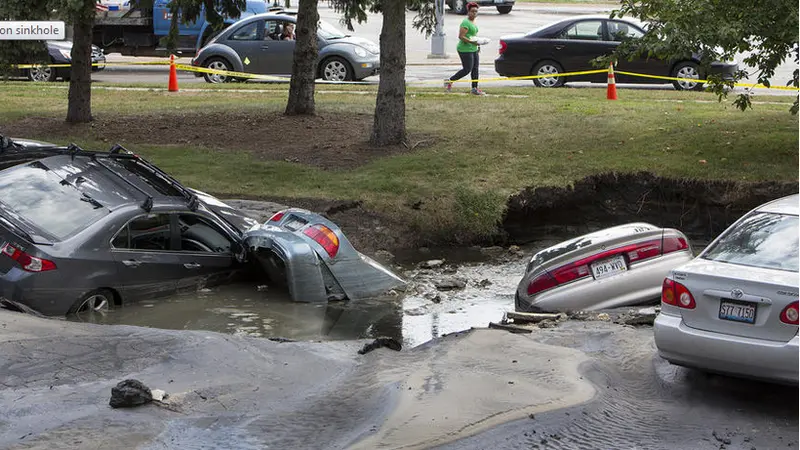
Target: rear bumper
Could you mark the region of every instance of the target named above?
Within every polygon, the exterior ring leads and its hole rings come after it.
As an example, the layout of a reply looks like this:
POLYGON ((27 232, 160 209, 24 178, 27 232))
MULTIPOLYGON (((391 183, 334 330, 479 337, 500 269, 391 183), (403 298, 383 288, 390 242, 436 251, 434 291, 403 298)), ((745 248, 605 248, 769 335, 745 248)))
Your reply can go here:
POLYGON ((35 274, 27 272, 15 267, 4 274, 0 273, 0 296, 23 304, 45 315, 52 316, 65 316, 73 304, 84 293, 79 289, 65 288, 60 275, 56 273, 41 273, 35 274))
POLYGON ((717 74, 721 75, 724 80, 732 80, 735 74, 739 69, 738 64, 734 63, 728 63, 716 62, 711 64, 710 71, 711 74, 717 74))
POLYGON ((527 76, 531 74, 532 65, 530 61, 514 61, 506 59, 502 54, 500 57, 496 58, 494 63, 496 72, 501 76, 506 77, 527 76))
POLYGON ((654 324, 654 337, 659 356, 674 364, 733 375, 756 378, 790 384, 798 385, 798 336, 796 335, 787 343, 766 341, 711 332, 690 328, 684 324, 681 317, 659 313, 654 324))

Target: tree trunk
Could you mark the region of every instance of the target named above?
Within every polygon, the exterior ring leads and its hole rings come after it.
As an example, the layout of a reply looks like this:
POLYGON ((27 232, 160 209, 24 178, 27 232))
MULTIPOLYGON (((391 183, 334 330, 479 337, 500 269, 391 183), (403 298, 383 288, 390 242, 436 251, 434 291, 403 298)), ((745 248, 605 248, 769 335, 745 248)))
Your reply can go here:
POLYGON ((68 107, 66 121, 72 123, 85 123, 93 120, 91 112, 91 59, 92 21, 75 21, 73 29, 74 37, 71 53, 72 61, 70 71, 70 81, 68 97, 68 107))
POLYGON ((406 63, 405 42, 405 1, 384 1, 383 6, 383 21, 380 39, 380 78, 372 133, 370 143, 375 146, 383 146, 399 144, 404 142, 406 136, 405 117, 405 67, 406 63))
POLYGON ((317 72, 316 62, 318 55, 317 28, 319 23, 318 0, 300 0, 298 10, 296 32, 296 43, 293 57, 292 74, 290 84, 289 96, 285 113, 287 115, 315 115, 315 80, 317 72))

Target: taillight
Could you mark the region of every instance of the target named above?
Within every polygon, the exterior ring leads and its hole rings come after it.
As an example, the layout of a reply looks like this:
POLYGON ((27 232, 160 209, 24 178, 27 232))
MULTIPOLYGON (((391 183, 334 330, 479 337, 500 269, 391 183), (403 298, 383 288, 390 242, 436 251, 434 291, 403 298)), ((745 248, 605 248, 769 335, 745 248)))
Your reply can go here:
POLYGON ((278 222, 284 217, 285 213, 285 211, 280 211, 276 213, 271 217, 270 216, 269 222, 278 222))
POLYGON ((339 240, 335 233, 327 227, 318 223, 317 225, 313 225, 303 230, 303 233, 311 238, 323 247, 331 258, 335 257, 339 248, 339 240))
POLYGON ((533 295, 537 293, 551 288, 557 286, 556 280, 546 272, 541 274, 532 280, 529 284, 527 290, 528 295, 533 295))
POLYGON ((0 250, 0 252, 20 264, 24 270, 31 272, 42 272, 56 269, 55 263, 49 260, 36 257, 30 255, 8 243, 6 243, 0 250))
POLYGON ((781 322, 792 325, 798 325, 798 319, 800 316, 800 311, 798 311, 798 301, 794 301, 796 302, 791 303, 784 308, 780 315, 781 322))
POLYGON ((499 42, 500 47, 499 48, 499 53, 500 55, 504 54, 507 49, 507 44, 505 41, 501 40, 499 42))
POLYGON ((666 277, 662 285, 662 292, 661 301, 665 304, 687 309, 693 309, 696 307, 696 303, 693 297, 687 288, 683 285, 669 278, 666 277))
POLYGON ((662 246, 662 253, 664 254, 687 249, 688 247, 688 243, 685 238, 681 237, 673 236, 663 237, 662 246))

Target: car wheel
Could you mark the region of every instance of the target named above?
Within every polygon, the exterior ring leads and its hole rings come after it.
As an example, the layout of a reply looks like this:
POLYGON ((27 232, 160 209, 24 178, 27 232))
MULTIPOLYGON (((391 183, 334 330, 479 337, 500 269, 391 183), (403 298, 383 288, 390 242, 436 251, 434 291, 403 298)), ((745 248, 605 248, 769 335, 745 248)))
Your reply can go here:
POLYGON ((546 76, 546 77, 533 79, 534 84, 538 87, 544 87, 548 88, 559 87, 563 85, 564 81, 563 77, 557 77, 556 75, 563 72, 563 68, 556 62, 547 60, 539 63, 533 69, 532 75, 546 76), (554 75, 552 76, 547 76, 548 75, 554 75))
POLYGON ((463 15, 467 14, 467 10, 466 6, 467 2, 466 0, 454 0, 452 8, 454 12, 458 14, 463 15))
POLYGON ((31 81, 38 82, 52 82, 56 80, 56 71, 54 68, 43 66, 39 66, 28 69, 28 77, 31 81))
POLYGON ((503 6, 498 6, 496 7, 500 15, 501 14, 507 14, 511 12, 513 6, 507 5, 503 6))
MULTIPOLYGON (((672 76, 678 78, 701 79, 703 78, 698 64, 690 61, 685 61, 677 64, 673 70, 672 76)), ((703 90, 703 83, 681 80, 676 80, 672 82, 676 90, 691 90, 698 91, 703 90)))
POLYGON ((331 57, 322 62, 320 70, 321 78, 326 81, 352 81, 354 78, 352 69, 347 61, 340 57, 331 57))
POLYGON ((84 315, 98 313, 103 314, 114 308, 114 293, 107 289, 98 289, 87 294, 74 303, 67 314, 84 315))
MULTIPOLYGON (((232 71, 232 67, 228 61, 222 58, 216 57, 210 58, 203 67, 214 70, 232 71)), ((212 73, 204 73, 204 78, 206 82, 215 84, 228 82, 232 80, 230 76, 212 73)))

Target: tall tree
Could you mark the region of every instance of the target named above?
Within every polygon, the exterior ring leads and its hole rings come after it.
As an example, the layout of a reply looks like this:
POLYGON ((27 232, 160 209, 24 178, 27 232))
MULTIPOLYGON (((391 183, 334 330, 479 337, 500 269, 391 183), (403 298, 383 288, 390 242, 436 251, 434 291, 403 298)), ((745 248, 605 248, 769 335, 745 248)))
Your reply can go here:
POLYGON ((380 41, 380 79, 370 143, 378 147, 403 143, 406 137, 405 106, 405 67, 406 63, 405 48, 405 12, 406 6, 412 6, 419 10, 413 23, 414 27, 423 31, 429 37, 435 24, 433 2, 422 0, 333 0, 334 8, 343 14, 343 20, 349 30, 353 30, 353 19, 360 23, 367 20, 367 12, 382 12, 383 20, 380 41))
POLYGON ((60 10, 66 22, 73 24, 73 43, 71 54, 70 80, 66 121, 73 123, 85 123, 93 120, 91 109, 91 68, 92 30, 96 13, 96 0, 60 0, 60 10))
POLYGON ((294 52, 288 102, 286 107, 285 114, 290 115, 315 115, 315 95, 316 61, 318 57, 318 51, 317 28, 319 23, 318 0, 300 0, 298 10, 296 32, 296 42, 294 52))
MULTIPOLYGON (((668 58, 699 52, 703 57, 702 64, 707 70, 711 61, 731 59, 741 54, 745 55, 740 62, 754 69, 759 83, 769 86, 775 81, 798 88, 798 70, 794 69, 791 80, 774 80, 776 67, 789 59, 798 64, 798 6, 795 0, 622 0, 620 8, 613 12, 611 16, 633 16, 649 24, 649 31, 642 40, 629 41, 619 46, 616 57, 625 58, 634 57, 645 54, 668 58)), ((712 88, 722 100, 732 83, 710 77, 712 88)), ((750 97, 752 91, 748 90, 733 102, 743 110, 751 106, 750 97)), ((790 112, 797 115, 798 103, 797 98, 790 112)), ((738 73, 737 81, 747 74, 738 73)))

